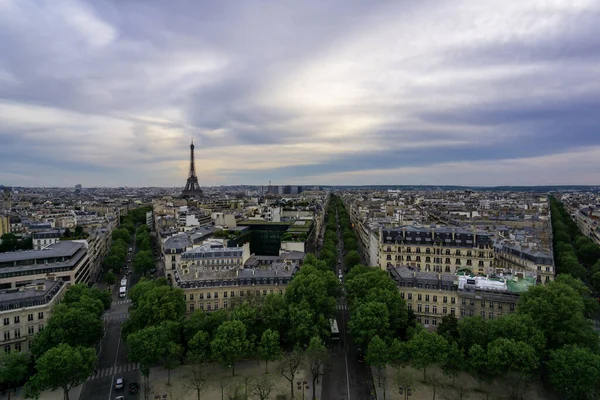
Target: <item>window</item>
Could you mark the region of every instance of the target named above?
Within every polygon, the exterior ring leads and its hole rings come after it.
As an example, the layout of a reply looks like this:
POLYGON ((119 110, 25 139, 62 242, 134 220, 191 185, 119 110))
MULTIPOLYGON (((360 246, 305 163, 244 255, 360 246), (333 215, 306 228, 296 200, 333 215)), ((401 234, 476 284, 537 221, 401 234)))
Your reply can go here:
POLYGON ((492 310, 490 313, 489 311, 489 319, 492 320, 494 319, 494 314, 492 310))
POLYGON ((218 292, 214 292, 214 298, 217 299, 218 299, 218 292))
POLYGON ((510 305, 510 311, 514 311, 515 309, 515 304, 513 303, 511 304, 510 305))
POLYGON ((201 303, 199 305, 200 310, 204 310, 204 305, 205 304, 201 303))
POLYGON ((194 294, 190 294, 189 297, 190 300, 194 300, 194 294))
POLYGON ((267 296, 265 295, 267 295, 267 291, 265 288, 263 291, 263 295, 267 296))
POLYGON ((494 308, 494 304, 493 301, 490 301, 489 304, 489 308, 493 309, 494 308))
POLYGON ((437 302, 437 295, 434 295, 433 298, 433 302, 437 302))
POLYGON ((470 299, 470 306, 474 306, 474 299, 470 299))
POLYGON ((226 308, 228 307, 228 302, 226 301, 223 302, 223 307, 226 308))
POLYGON ((437 325, 437 319, 432 319, 432 325, 435 326, 437 325))
POLYGON ((199 293, 201 294, 198 294, 198 298, 201 300, 205 299, 204 298, 204 294, 203 293, 199 293))
POLYGON ((211 311, 211 305, 209 304, 207 304, 207 311, 211 311))
POLYGON ((189 311, 192 312, 194 311, 194 304, 190 304, 189 307, 189 311))
POLYGON ((235 292, 233 291, 230 292, 230 297, 235 297, 235 292))
POLYGON ((424 320, 424 324, 427 325, 429 325, 429 318, 425 318, 424 320))
POLYGON ((30 335, 34 334, 34 326, 29 326, 28 329, 28 334, 30 335))
POLYGON ((425 297, 426 301, 430 301, 430 295, 426 295, 425 297))
POLYGON ((437 314, 437 307, 438 306, 434 305, 433 304, 432 309, 433 314, 437 314))
POLYGON ((406 298, 405 297, 405 295, 402 291, 400 294, 402 299, 406 298))
POLYGON ((228 296, 228 295, 227 291, 224 291, 223 296, 225 298, 229 297, 228 296))
POLYGON ((218 310, 219 308, 219 304, 218 302, 214 302, 214 310, 218 310))
POLYGON ((5 326, 10 324, 10 319, 8 318, 4 318, 3 322, 5 326))
POLYGON ((419 304, 417 306, 417 312, 420 312, 418 313, 422 312, 422 306, 423 305, 419 304))
POLYGON ((211 297, 211 293, 207 293, 206 296, 207 299, 210 299, 211 297))
POLYGON ((6 341, 10 340, 10 331, 4 331, 4 340, 6 341))
POLYGON ((443 310, 443 314, 446 315, 448 310, 447 311, 447 307, 445 305, 442 310, 443 310))
POLYGON ((412 300, 412 293, 408 293, 407 295, 407 299, 410 300, 412 300))
POLYGON ((44 318, 44 312, 38 312, 38 320, 40 320, 44 318))
POLYGON ((496 307, 500 310, 502 310, 502 303, 498 303, 498 307, 496 307))
POLYGON ((418 301, 421 301, 422 299, 422 295, 420 294, 418 294, 418 301))
POLYGON ((469 311, 469 316, 472 317, 474 316, 474 310, 472 309, 470 310, 469 311))
POLYGON ((443 296, 443 303, 447 303, 447 298, 448 300, 447 296, 443 296))
POLYGON ((15 316, 14 319, 14 323, 16 324, 20 323, 20 316, 15 316))
POLYGON ((43 325, 39 325, 38 328, 38 333, 42 331, 44 327, 43 325))
POLYGON ((412 303, 407 303, 407 306, 408 310, 412 310, 412 303))
POLYGON ((451 298, 451 303, 454 304, 456 303, 456 298, 454 297, 451 298))
POLYGON ((20 332, 20 328, 16 328, 18 329, 15 329, 14 334, 15 332, 15 338, 20 338, 21 334, 20 332))
POLYGON ((481 303, 481 307, 485 307, 486 304, 484 300, 482 300, 481 303))
POLYGON ((480 313, 480 315, 484 320, 485 318, 485 311, 482 310, 480 313))
POLYGON ((429 313, 430 309, 429 305, 425 305, 425 313, 429 313))
POLYGON ((4 348, 4 350, 6 354, 10 353, 11 349, 11 345, 7 344, 9 345, 5 345, 4 348))
POLYGON ((15 346, 15 351, 20 352, 22 348, 21 347, 21 343, 16 343, 15 346))
POLYGON ((33 321, 34 317, 33 314, 28 314, 28 321, 33 321))

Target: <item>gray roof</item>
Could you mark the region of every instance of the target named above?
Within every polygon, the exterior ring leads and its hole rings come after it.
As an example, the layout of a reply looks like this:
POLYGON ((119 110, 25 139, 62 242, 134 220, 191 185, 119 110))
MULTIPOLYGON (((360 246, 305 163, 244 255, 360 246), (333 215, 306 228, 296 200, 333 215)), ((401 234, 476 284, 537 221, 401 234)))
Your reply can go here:
POLYGON ((4 253, 0 253, 0 263, 30 260, 36 260, 61 257, 71 257, 86 244, 83 243, 70 241, 60 241, 40 250, 31 250, 11 252, 4 253))
POLYGON ((163 245, 165 249, 184 249, 188 247, 192 247, 193 244, 187 234, 180 234, 167 238, 163 245))
POLYGON ((5 311, 9 310, 35 306, 46 304, 50 302, 60 290, 63 287, 64 283, 60 278, 56 280, 40 280, 32 282, 30 286, 23 287, 15 289, 8 289, 0 291, 0 311, 5 311))

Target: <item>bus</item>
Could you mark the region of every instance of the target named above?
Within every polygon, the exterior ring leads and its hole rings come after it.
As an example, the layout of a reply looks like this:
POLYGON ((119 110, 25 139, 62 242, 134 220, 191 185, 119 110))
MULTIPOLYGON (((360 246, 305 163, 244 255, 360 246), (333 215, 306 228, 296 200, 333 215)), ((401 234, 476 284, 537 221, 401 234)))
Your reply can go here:
POLYGON ((339 330, 338 325, 336 319, 332 319, 330 320, 331 332, 331 340, 339 340, 339 330))

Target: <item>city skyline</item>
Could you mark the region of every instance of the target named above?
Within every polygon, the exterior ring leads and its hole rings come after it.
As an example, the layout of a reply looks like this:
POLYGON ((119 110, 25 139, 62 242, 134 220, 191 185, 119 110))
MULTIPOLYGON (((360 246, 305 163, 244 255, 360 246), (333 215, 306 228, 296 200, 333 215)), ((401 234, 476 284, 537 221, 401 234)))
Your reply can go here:
POLYGON ((0 2, 0 51, 0 184, 19 186, 184 186, 189 166, 189 141, 194 137, 197 175, 201 186, 289 184, 298 185, 456 185, 471 186, 600 184, 600 135, 595 131, 599 125, 600 92, 596 82, 600 29, 596 23, 600 4, 590 1, 496 2, 456 1, 380 4, 362 1, 264 3, 259 1, 232 3, 185 2, 174 5, 158 1, 102 2, 23 2, 8 0, 0 2))

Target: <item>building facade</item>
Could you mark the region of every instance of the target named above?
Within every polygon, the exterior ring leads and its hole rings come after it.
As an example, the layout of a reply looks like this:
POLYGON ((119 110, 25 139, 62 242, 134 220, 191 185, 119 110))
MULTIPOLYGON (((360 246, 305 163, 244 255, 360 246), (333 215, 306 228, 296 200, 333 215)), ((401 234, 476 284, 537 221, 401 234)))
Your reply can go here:
POLYGON ((35 335, 43 329, 51 315, 55 305, 59 303, 66 290, 67 285, 60 279, 40 280, 31 282, 31 284, 14 289, 8 289, 0 290, 0 321, 2 322, 1 346, 6 353, 13 351, 26 351, 30 350, 31 343, 35 335))
POLYGON ((90 278, 91 263, 88 254, 88 244, 84 241, 60 241, 40 250, 21 251, 4 253, 0 253, 0 289, 13 289, 29 285, 33 282, 44 279, 56 279, 61 278, 67 285, 88 282, 90 278))
POLYGON ((493 319, 514 312, 521 292, 526 290, 535 283, 534 279, 517 276, 508 276, 500 278, 492 278, 457 274, 453 275, 421 272, 409 267, 389 267, 388 271, 390 277, 396 281, 402 297, 406 302, 408 308, 414 312, 417 320, 427 328, 434 329, 440 324, 443 317, 451 314, 459 318, 470 316, 480 316, 485 319, 493 319))
POLYGON ((494 249, 492 239, 487 233, 478 233, 462 229, 445 227, 419 228, 411 226, 401 226, 395 228, 387 229, 379 228, 379 266, 384 269, 391 267, 410 266, 420 271, 453 274, 460 270, 467 269, 476 274, 493 274, 494 249))
POLYGON ((57 229, 53 230, 37 232, 32 233, 33 250, 40 250, 46 247, 59 241, 62 234, 61 229, 57 229))

